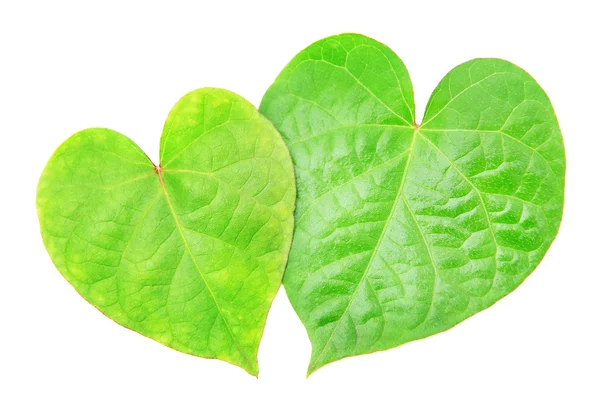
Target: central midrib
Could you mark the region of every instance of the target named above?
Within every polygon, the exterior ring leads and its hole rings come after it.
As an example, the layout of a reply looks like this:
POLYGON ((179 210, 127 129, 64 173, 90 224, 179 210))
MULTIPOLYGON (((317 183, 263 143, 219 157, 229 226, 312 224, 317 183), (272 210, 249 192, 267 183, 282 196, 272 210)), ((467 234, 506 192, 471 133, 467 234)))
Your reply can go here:
POLYGON ((251 370, 255 370, 251 362, 247 357, 236 340, 227 320, 221 309, 221 308, 215 296, 206 279, 200 269, 193 254, 185 236, 183 228, 175 211, 165 185, 162 174, 163 170, 159 167, 157 167, 156 172, 167 202, 172 213, 177 228, 183 241, 185 247, 192 261, 214 302, 218 312, 222 318, 233 342, 251 370))
POLYGON ((366 278, 385 235, 387 228, 396 209, 404 188, 405 183, 412 158, 413 157, 416 137, 419 131, 419 127, 415 127, 409 148, 409 153, 401 181, 399 187, 389 214, 382 229, 378 240, 372 253, 368 263, 345 310, 333 329, 330 336, 318 357, 312 362, 308 372, 311 373, 318 365, 319 361, 327 350, 340 324, 348 313, 353 302, 354 302, 360 286, 366 278))

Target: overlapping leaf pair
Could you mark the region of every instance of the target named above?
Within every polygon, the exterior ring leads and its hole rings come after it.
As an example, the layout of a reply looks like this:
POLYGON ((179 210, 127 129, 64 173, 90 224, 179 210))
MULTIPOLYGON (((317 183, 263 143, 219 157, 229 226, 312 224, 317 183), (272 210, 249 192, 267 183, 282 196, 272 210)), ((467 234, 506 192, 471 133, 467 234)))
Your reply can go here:
POLYGON ((336 359, 394 347, 447 329, 496 302, 519 285, 540 262, 557 233, 563 208, 565 160, 561 134, 549 99, 530 75, 514 65, 498 59, 475 59, 453 69, 434 90, 420 125, 416 123, 412 84, 402 61, 387 47, 362 35, 345 34, 318 41, 293 58, 264 96, 259 112, 243 98, 222 89, 199 89, 181 98, 168 116, 160 143, 160 164, 155 166, 131 139, 109 129, 87 129, 63 142, 48 163, 38 184, 37 204, 43 240, 56 267, 84 297, 116 322, 178 350, 203 357, 223 359, 258 375, 257 352, 269 308, 282 279, 289 298, 307 329, 313 348, 309 373, 336 359))

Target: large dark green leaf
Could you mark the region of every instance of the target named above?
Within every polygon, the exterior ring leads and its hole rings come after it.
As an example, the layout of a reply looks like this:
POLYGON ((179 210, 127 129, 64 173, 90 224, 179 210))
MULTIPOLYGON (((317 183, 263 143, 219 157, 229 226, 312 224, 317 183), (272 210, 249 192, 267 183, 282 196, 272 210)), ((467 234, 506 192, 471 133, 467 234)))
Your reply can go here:
POLYGON ((284 282, 287 293, 314 345, 309 373, 328 363, 344 357, 386 349, 445 330, 489 306, 516 288, 538 265, 558 231, 563 205, 565 162, 562 136, 549 98, 531 76, 513 64, 499 59, 476 59, 455 67, 437 86, 427 106, 422 124, 416 124, 412 85, 402 61, 387 46, 361 35, 346 34, 322 39, 295 56, 264 96, 260 111, 273 121, 288 145, 295 167, 298 190, 295 233, 284 282))

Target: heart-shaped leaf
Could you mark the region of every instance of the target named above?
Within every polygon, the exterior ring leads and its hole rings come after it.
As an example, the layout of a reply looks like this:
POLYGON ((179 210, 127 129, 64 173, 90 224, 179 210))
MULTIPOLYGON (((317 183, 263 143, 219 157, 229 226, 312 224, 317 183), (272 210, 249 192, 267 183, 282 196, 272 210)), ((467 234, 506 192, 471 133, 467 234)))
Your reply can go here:
POLYGON ((37 195, 37 207, 44 243, 55 265, 82 296, 116 322, 175 349, 198 356, 221 359, 241 367, 255 376, 258 372, 257 352, 269 308, 280 284, 292 237, 295 188, 292 164, 286 146, 273 126, 246 100, 228 91, 217 89, 200 89, 187 94, 175 106, 167 119, 160 143, 161 166, 155 166, 133 141, 109 129, 90 129, 79 132, 63 143, 49 161, 40 179, 37 195))
POLYGON ((438 84, 427 106, 422 124, 416 125, 412 85, 402 61, 387 46, 361 35, 345 34, 320 40, 297 55, 285 68, 263 98, 260 111, 273 121, 288 145, 295 167, 298 190, 295 233, 284 281, 287 294, 308 331, 313 347, 309 373, 340 358, 386 349, 448 329, 468 317, 483 310, 516 288, 538 265, 558 231, 563 207, 565 160, 561 134, 550 100, 531 76, 513 64, 499 59, 474 59, 455 68, 438 84))

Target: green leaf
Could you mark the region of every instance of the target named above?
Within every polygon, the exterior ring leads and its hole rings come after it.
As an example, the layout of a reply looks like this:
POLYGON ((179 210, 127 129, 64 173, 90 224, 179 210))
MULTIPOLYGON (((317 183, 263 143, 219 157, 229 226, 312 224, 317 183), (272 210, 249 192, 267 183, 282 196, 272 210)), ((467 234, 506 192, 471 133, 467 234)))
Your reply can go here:
POLYGON ((273 121, 287 143, 294 163, 298 189, 295 232, 284 282, 288 296, 307 329, 313 348, 309 374, 323 365, 345 357, 386 349, 445 330, 491 305, 517 287, 540 262, 557 233, 562 215, 565 167, 563 141, 552 106, 544 91, 524 70, 500 59, 475 59, 452 69, 436 88, 428 104, 422 124, 416 125, 412 85, 402 61, 385 45, 361 35, 345 34, 320 40, 297 55, 282 72, 263 98, 260 111, 273 121))
POLYGON ((208 358, 217 358, 239 366, 253 375, 258 374, 257 351, 270 305, 280 285, 292 237, 295 188, 291 159, 283 141, 272 125, 248 102, 234 93, 218 89, 198 89, 184 96, 170 112, 161 138, 160 151, 161 165, 157 168, 133 141, 116 132, 106 129, 87 129, 72 136, 61 145, 49 161, 39 181, 37 196, 37 207, 44 243, 56 267, 84 298, 118 323, 180 351, 208 358))

